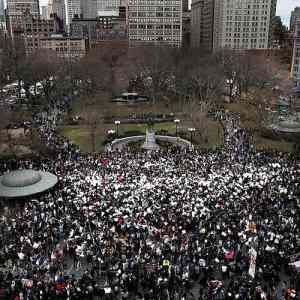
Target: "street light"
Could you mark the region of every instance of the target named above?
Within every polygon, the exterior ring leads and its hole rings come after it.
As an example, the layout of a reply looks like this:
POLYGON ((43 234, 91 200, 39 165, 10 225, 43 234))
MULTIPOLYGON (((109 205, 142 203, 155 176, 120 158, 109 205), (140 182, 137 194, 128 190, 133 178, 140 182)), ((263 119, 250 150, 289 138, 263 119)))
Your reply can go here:
POLYGON ((119 136, 119 126, 121 122, 118 120, 117 120, 114 122, 116 126, 116 135, 119 136))
POLYGON ((180 120, 179 119, 175 119, 174 121, 176 128, 176 138, 178 135, 178 125, 180 122, 180 120))
POLYGON ((188 128, 188 130, 190 133, 190 142, 192 145, 193 137, 193 133, 194 133, 196 129, 194 128, 188 128))

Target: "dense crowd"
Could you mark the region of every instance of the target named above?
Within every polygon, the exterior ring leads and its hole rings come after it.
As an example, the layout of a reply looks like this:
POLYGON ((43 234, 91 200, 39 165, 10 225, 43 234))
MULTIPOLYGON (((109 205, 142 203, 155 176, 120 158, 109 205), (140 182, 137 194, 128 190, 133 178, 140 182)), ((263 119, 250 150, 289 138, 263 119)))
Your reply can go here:
POLYGON ((55 159, 39 159, 1 162, 0 174, 16 168, 31 168, 53 172, 59 179, 57 186, 49 192, 30 198, 13 208, 3 209, 0 222, 1 238, 0 247, 0 299, 24 300, 29 299, 67 300, 80 299, 143 299, 147 300, 218 299, 298 299, 300 283, 298 273, 291 263, 297 262, 300 255, 300 172, 299 163, 291 154, 249 153, 244 156, 246 136, 229 121, 231 128, 226 135, 226 143, 236 145, 231 149, 208 152, 189 150, 170 149, 152 153, 142 152, 117 151, 104 153, 97 156, 82 155, 78 149, 56 133, 55 125, 68 99, 43 115, 37 116, 35 121, 46 145, 58 151, 55 159), (233 153, 228 160, 228 151, 233 153))

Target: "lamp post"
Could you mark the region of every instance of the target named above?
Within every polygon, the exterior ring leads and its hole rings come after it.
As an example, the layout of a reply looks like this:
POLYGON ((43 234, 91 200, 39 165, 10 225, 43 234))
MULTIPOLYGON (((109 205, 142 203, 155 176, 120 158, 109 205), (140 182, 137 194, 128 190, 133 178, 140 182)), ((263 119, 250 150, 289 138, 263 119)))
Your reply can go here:
POLYGON ((194 133, 196 129, 194 128, 188 128, 188 130, 190 133, 190 142, 192 145, 193 137, 193 133, 194 133))
POLYGON ((179 119, 175 119, 174 121, 176 130, 176 138, 178 135, 178 125, 180 122, 180 120, 179 119))
POLYGON ((117 120, 114 122, 116 126, 116 135, 119 136, 119 126, 121 122, 118 120, 117 120))

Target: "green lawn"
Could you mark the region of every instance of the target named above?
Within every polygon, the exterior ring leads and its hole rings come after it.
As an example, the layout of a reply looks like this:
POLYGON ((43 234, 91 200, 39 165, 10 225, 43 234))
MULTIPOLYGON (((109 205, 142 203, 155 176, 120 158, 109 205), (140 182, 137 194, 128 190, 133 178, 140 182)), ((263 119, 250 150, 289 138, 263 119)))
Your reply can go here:
MULTIPOLYGON (((242 127, 250 129, 259 130, 259 126, 257 109, 254 106, 244 102, 242 103, 231 103, 224 106, 228 111, 239 113, 241 117, 242 127)), ((259 133, 256 133, 254 139, 254 147, 258 150, 264 150, 284 152, 292 152, 293 150, 294 144, 285 140, 275 140, 262 137, 259 133)))
MULTIPOLYGON (((90 131, 88 127, 83 125, 78 125, 74 126, 65 126, 60 128, 61 134, 66 137, 75 144, 78 145, 83 152, 91 152, 92 148, 91 144, 90 131)), ((221 138, 221 133, 219 124, 217 122, 209 121, 206 131, 205 135, 207 138, 206 142, 200 141, 198 135, 195 135, 194 140, 198 145, 199 143, 201 148, 213 148, 220 145, 222 143, 221 138)), ((99 128, 96 141, 96 151, 99 152, 104 149, 103 143, 107 136, 107 131, 110 129, 115 129, 115 124, 105 124, 103 128, 99 128)), ((146 132, 147 124, 121 124, 119 127, 119 134, 122 135, 127 132, 139 132, 142 134, 146 132)), ((171 135, 175 135, 175 131, 176 132, 174 123, 170 122, 165 123, 158 123, 154 125, 155 131, 165 130, 171 135)), ((182 122, 178 128, 178 131, 187 139, 191 138, 188 132, 188 128, 192 125, 188 122, 182 122)))
MULTIPOLYGON (((92 145, 89 131, 88 127, 84 126, 66 126, 60 129, 61 134, 67 138, 73 143, 79 146, 82 151, 85 152, 91 152, 92 150, 92 145)), ((98 137, 96 140, 96 151, 100 151, 104 149, 102 144, 104 140, 103 132, 100 129, 98 132, 98 137)))
POLYGON ((177 114, 181 114, 184 110, 181 105, 175 102, 169 105, 168 106, 166 102, 162 101, 154 104, 150 102, 146 103, 128 104, 115 103, 111 102, 112 98, 109 94, 101 94, 90 99, 88 98, 80 98, 76 99, 72 105, 72 109, 71 113, 73 116, 78 115, 82 113, 87 110, 91 110, 96 111, 106 116, 116 116, 120 118, 125 117, 132 114, 152 113, 157 114, 157 113, 164 114, 173 113, 177 114))
POLYGON ((254 138, 254 143, 256 150, 265 150, 283 152, 293 152, 294 143, 293 145, 293 143, 282 140, 275 140, 269 139, 256 135, 254 138))
MULTIPOLYGON (((151 103, 144 104, 128 105, 112 103, 110 95, 100 95, 90 99, 77 99, 72 107, 71 116, 80 115, 89 110, 95 111, 104 116, 113 116, 117 118, 127 117, 134 113, 138 114, 147 113, 162 113, 160 114, 174 113, 177 117, 181 118, 184 108, 176 103, 171 106, 167 106, 164 102, 154 105, 151 103)), ((208 119, 207 126, 202 134, 202 138, 196 133, 194 137, 195 143, 202 148, 213 149, 223 144, 223 138, 222 129, 219 123, 208 119)), ((258 112, 255 105, 244 102, 225 104, 225 108, 229 111, 239 113, 241 117, 243 127, 250 129, 259 130, 258 123, 258 112)), ((83 152, 91 152, 91 139, 89 136, 89 131, 87 127, 82 124, 77 126, 66 126, 61 129, 62 134, 80 147, 83 152)), ((258 150, 275 150, 283 152, 288 152, 293 150, 293 143, 281 140, 275 140, 264 138, 257 133, 254 139, 255 148, 258 150)), ((121 124, 119 128, 119 135, 125 135, 129 132, 145 133, 148 124, 121 124)), ((105 124, 103 128, 99 129, 96 145, 96 151, 103 151, 103 143, 106 138, 108 129, 116 129, 114 124, 105 124)), ((175 133, 175 126, 172 121, 167 123, 159 123, 154 125, 156 131, 164 130, 173 136, 175 133)), ((180 123, 178 130, 186 139, 191 139, 187 129, 194 126, 190 121, 185 120, 180 123)))

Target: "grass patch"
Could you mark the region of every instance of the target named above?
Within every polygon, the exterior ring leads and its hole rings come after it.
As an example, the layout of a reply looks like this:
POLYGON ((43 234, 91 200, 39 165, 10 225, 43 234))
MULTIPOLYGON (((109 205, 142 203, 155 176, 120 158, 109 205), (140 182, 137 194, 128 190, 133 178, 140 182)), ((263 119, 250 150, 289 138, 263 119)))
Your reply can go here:
MULTIPOLYGON (((84 126, 67 126, 60 129, 60 133, 67 138, 73 143, 78 146, 84 152, 91 152, 92 150, 92 145, 90 135, 90 131, 88 127, 84 126)), ((99 152, 103 150, 103 146, 104 138, 103 131, 99 129, 97 133, 96 144, 96 151, 99 152)))
MULTIPOLYGON (((90 135, 90 131, 88 127, 83 125, 77 125, 75 126, 65 126, 60 128, 60 133, 67 138, 73 143, 77 145, 84 152, 92 152, 92 145, 90 135)), ((204 134, 206 138, 204 142, 199 136, 200 135, 195 134, 194 138, 193 138, 196 144, 203 148, 212 149, 221 145, 222 141, 220 137, 222 136, 221 132, 221 128, 218 123, 210 120, 204 134)), ((100 152, 104 150, 103 144, 107 137, 107 131, 110 129, 115 129, 115 124, 106 124, 97 131, 96 148, 96 152, 100 152)), ((147 128, 147 124, 121 124, 119 127, 119 135, 125 135, 126 132, 134 132, 142 134, 145 134, 147 128)), ((176 131, 175 123, 170 122, 165 123, 158 123, 154 124, 154 128, 157 132, 161 131, 165 131, 169 135, 175 135, 176 131)), ((188 130, 189 127, 191 127, 191 123, 187 122, 182 122, 178 128, 178 132, 185 138, 189 140, 190 136, 188 130)))
POLYGON ((294 148, 294 144, 293 143, 282 140, 274 140, 265 138, 258 135, 255 135, 254 138, 254 145, 256 150, 260 151, 269 151, 288 152, 293 152, 294 148))
POLYGON ((111 102, 112 98, 109 94, 102 93, 92 98, 82 97, 75 100, 72 105, 71 116, 79 115, 84 111, 89 110, 96 111, 106 116, 115 116, 120 118, 135 114, 145 114, 149 113, 158 114, 167 114, 172 113, 177 114, 181 114, 185 111, 181 104, 176 101, 172 101, 170 104, 165 101, 160 101, 155 104, 151 102, 143 103, 128 104, 122 103, 115 103, 111 102))
MULTIPOLYGON (((83 98, 77 99, 72 106, 71 116, 79 115, 88 110, 96 111, 105 116, 113 116, 116 118, 125 118, 131 115, 135 114, 139 115, 148 113, 159 114, 168 114, 171 112, 180 118, 185 110, 183 106, 176 103, 172 103, 168 106, 166 102, 160 102, 154 105, 152 103, 134 104, 132 105, 111 103, 111 95, 102 94, 91 99, 83 98)), ((201 135, 196 132, 193 138, 194 142, 201 148, 214 149, 223 145, 223 130, 219 123, 209 119, 206 128, 202 129, 201 135)), ((234 103, 225 104, 225 109, 232 112, 238 113, 241 117, 241 121, 242 127, 260 132, 258 119, 259 117, 258 107, 246 101, 234 103)), ((61 129, 62 134, 71 140, 74 144, 78 145, 83 152, 90 152, 92 147, 88 128, 82 125, 76 126, 66 126, 61 129)), ((268 150, 284 152, 292 152, 294 144, 283 140, 275 140, 262 137, 258 132, 253 139, 254 147, 258 150, 268 150)), ((119 127, 119 135, 128 135, 129 132, 144 134, 147 128, 147 124, 121 124, 119 127)), ((98 131, 98 137, 96 141, 96 151, 99 152, 103 150, 103 143, 107 137, 107 130, 116 128, 114 124, 106 124, 98 131)), ((170 135, 175 135, 175 124, 172 122, 158 123, 154 125, 156 132, 163 131, 170 135)), ((181 136, 188 140, 191 138, 187 128, 194 127, 190 120, 182 120, 178 127, 178 131, 181 136)))

